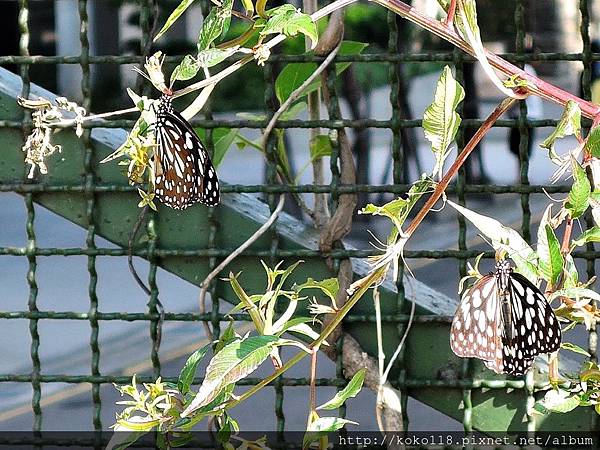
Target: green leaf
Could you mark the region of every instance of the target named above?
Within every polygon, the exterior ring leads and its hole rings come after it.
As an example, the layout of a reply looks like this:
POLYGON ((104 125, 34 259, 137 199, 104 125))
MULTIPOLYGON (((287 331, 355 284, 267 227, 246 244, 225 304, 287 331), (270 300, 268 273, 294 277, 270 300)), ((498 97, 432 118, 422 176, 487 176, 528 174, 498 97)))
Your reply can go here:
POLYGON ((171 75, 170 82, 172 84, 176 81, 181 80, 183 81, 188 80, 196 76, 200 68, 197 61, 194 57, 190 55, 186 55, 182 61, 173 71, 171 75))
POLYGON ((576 246, 582 246, 590 242, 600 242, 600 227, 594 226, 583 233, 576 239, 572 240, 572 244, 576 246))
POLYGON ((337 278, 331 278, 317 281, 309 277, 306 282, 300 285, 295 285, 295 290, 299 292, 305 289, 319 289, 326 295, 334 302, 335 302, 339 289, 339 282, 337 278))
POLYGON ((316 25, 310 16, 299 11, 295 6, 289 4, 285 4, 281 6, 267 11, 268 20, 266 22, 262 21, 257 21, 254 28, 261 28, 260 33, 263 37, 269 34, 283 34, 286 36, 291 37, 301 33, 311 39, 311 49, 314 49, 318 41, 318 35, 316 25))
POLYGON ((448 149, 455 136, 461 122, 460 115, 456 112, 456 108, 460 102, 464 99, 464 90, 460 84, 453 78, 451 70, 449 66, 445 66, 437 84, 433 103, 424 111, 423 126, 425 137, 431 142, 432 148, 436 161, 433 171, 433 177, 437 175, 441 178, 444 162, 449 153, 448 149))
POLYGON ((314 161, 319 158, 331 156, 332 152, 332 145, 328 135, 321 134, 313 137, 310 141, 310 160, 314 161))
POLYGON ((581 217, 585 212, 589 205, 591 190, 591 186, 585 171, 577 161, 573 159, 572 162, 573 169, 572 169, 574 181, 567 200, 564 207, 569 211, 571 218, 574 219, 581 217))
POLYGON ((562 342, 564 343, 561 343, 561 349, 569 350, 569 351, 590 357, 591 355, 586 351, 580 347, 575 344, 566 342, 562 342))
POLYGON ((155 36, 154 41, 155 42, 170 28, 185 11, 195 0, 182 0, 180 4, 176 8, 170 15, 167 20, 165 24, 161 29, 157 35, 155 36))
MULTIPOLYGON (((317 68, 317 63, 290 63, 284 67, 278 76, 275 83, 275 91, 280 104, 283 104, 292 93, 297 89, 314 73, 317 68)), ((352 41, 343 41, 338 52, 338 56, 350 56, 360 54, 369 44, 352 41)), ((316 91, 320 85, 320 80, 318 79, 309 85, 302 95, 305 96, 312 92, 316 91)), ((340 74, 350 66, 351 62, 345 62, 335 64, 336 74, 340 74)))
POLYGON ((390 219, 398 230, 401 228, 408 215, 413 207, 419 199, 425 192, 429 191, 433 184, 432 180, 423 175, 410 189, 407 194, 407 198, 398 198, 389 202, 382 206, 377 206, 373 204, 369 204, 358 212, 361 214, 367 214, 384 216, 390 219))
POLYGON ((503 225, 498 221, 492 218, 476 213, 447 199, 447 203, 460 213, 481 231, 484 235, 490 239, 495 250, 506 252, 515 263, 522 274, 535 284, 537 280, 537 274, 536 265, 538 257, 536 253, 517 231, 503 225))
MULTIPOLYGON (((238 136, 239 130, 226 128, 216 128, 212 130, 213 149, 212 162, 215 168, 219 167, 228 151, 233 145, 238 136)), ((203 129, 195 129, 202 142, 206 140, 206 131, 203 129)))
POLYGON ((304 436, 302 448, 305 449, 309 447, 311 443, 317 441, 320 437, 324 436, 329 432, 333 432, 339 430, 348 424, 358 425, 358 423, 345 419, 334 417, 320 417, 309 424, 307 431, 304 436))
POLYGON ((570 298, 578 301, 582 299, 590 299, 595 301, 600 302, 600 294, 590 289, 584 287, 579 286, 575 287, 564 288, 554 292, 550 295, 548 300, 551 301, 556 298, 563 297, 570 298))
POLYGON ((552 277, 550 263, 550 252, 547 234, 546 231, 546 227, 550 222, 552 215, 552 205, 549 205, 542 216, 538 229, 537 236, 537 252, 539 259, 539 263, 540 275, 549 283, 552 277))
POLYGON ((254 4, 253 0, 241 0, 244 8, 247 15, 252 16, 253 16, 254 10, 254 4))
POLYGON ((229 26, 231 19, 233 0, 223 0, 220 6, 213 6, 210 11, 204 22, 198 38, 198 53, 208 49, 211 45, 229 26))
POLYGON ((571 100, 569 100, 566 105, 562 115, 555 129, 548 138, 543 141, 540 146, 549 150, 549 155, 552 161, 560 163, 560 160, 554 150, 554 143, 559 139, 571 135, 581 136, 581 111, 577 103, 571 100))
POLYGON ((549 268, 550 266, 550 280, 552 285, 556 285, 560 276, 562 272, 564 261, 562 254, 560 250, 560 243, 550 225, 545 225, 547 239, 549 246, 550 260, 549 268))
POLYGON ((234 54, 239 50, 240 46, 236 46, 232 47, 223 49, 214 47, 199 52, 197 58, 198 63, 200 66, 209 68, 214 66, 220 63, 227 58, 234 54))
POLYGON ((546 414, 549 412, 565 413, 571 411, 581 404, 578 395, 573 395, 569 392, 561 389, 557 390, 552 389, 546 393, 542 401, 535 403, 534 408, 538 411, 546 414))
POLYGON ((587 137, 586 142, 584 147, 584 151, 596 158, 600 158, 600 127, 597 126, 591 130, 587 137))
POLYGON ((212 358, 206 370, 205 378, 196 395, 188 407, 181 414, 182 418, 188 416, 198 409, 209 403, 228 385, 236 382, 254 372, 269 355, 280 339, 275 336, 268 336, 262 335, 235 341, 227 345, 212 358))
POLYGON ((352 398, 356 396, 360 391, 362 387, 366 373, 366 367, 356 372, 348 384, 343 390, 338 392, 331 400, 320 406, 316 408, 317 410, 322 409, 327 410, 331 410, 336 409, 343 405, 348 398, 352 398))
POLYGON ((177 385, 179 390, 182 394, 186 394, 189 390, 194 378, 199 364, 204 357, 211 346, 211 344, 208 344, 203 347, 197 350, 189 357, 180 373, 177 385))
POLYGON ((215 346, 214 351, 215 354, 219 352, 227 345, 236 340, 236 335, 234 327, 234 322, 235 321, 231 320, 228 326, 223 334, 221 335, 219 340, 215 346))
POLYGON ((123 450, 129 447, 147 433, 147 431, 131 431, 127 428, 117 424, 114 428, 114 432, 112 436, 106 447, 106 450, 123 450))
POLYGON ((574 262, 573 258, 569 253, 565 257, 565 277, 563 285, 564 288, 569 288, 576 287, 578 283, 579 278, 578 277, 578 272, 574 262))

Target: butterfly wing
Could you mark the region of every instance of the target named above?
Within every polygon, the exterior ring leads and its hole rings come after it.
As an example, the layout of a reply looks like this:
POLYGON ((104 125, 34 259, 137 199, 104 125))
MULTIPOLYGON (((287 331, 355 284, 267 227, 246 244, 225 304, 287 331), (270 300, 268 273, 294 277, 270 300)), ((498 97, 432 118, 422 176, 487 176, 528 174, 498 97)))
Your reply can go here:
POLYGON ((561 338, 561 331, 559 323, 551 307, 544 296, 537 287, 521 274, 512 271, 508 283, 508 292, 510 304, 511 328, 510 337, 504 331, 503 336, 504 362, 506 373, 521 375, 525 373, 532 364, 536 355, 555 352, 560 348, 561 338))
POLYGON ((219 185, 216 173, 206 149, 191 126, 178 112, 171 110, 161 110, 157 115, 156 137, 157 141, 157 149, 155 157, 155 195, 162 202, 175 209, 184 209, 199 201, 208 206, 215 206, 220 202, 219 185))
POLYGON ((500 374, 503 368, 501 330, 503 326, 496 280, 494 275, 490 274, 477 281, 462 297, 461 302, 452 322, 450 340, 451 348, 456 355, 463 357, 472 357, 485 360, 488 367, 500 374))

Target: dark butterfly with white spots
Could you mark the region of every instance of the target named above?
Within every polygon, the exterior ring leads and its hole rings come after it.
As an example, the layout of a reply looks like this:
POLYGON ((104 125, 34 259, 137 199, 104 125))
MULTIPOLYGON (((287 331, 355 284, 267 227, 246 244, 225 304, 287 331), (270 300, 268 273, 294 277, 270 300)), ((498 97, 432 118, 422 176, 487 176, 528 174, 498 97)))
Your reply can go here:
POLYGON ((216 172, 206 149, 191 126, 180 113, 173 109, 171 95, 163 94, 155 108, 156 120, 154 127, 157 147, 154 156, 154 192, 157 199, 168 206, 175 209, 184 209, 196 202, 200 202, 207 206, 217 206, 220 200, 219 184, 216 172))
POLYGON ((504 373, 517 376, 525 374, 533 364, 534 359, 537 355, 558 351, 561 343, 561 330, 557 317, 542 292, 524 276, 513 271, 506 259, 496 263, 495 271, 483 277, 465 292, 452 323, 450 341, 453 352, 458 356, 482 359, 487 367, 497 373, 504 373))

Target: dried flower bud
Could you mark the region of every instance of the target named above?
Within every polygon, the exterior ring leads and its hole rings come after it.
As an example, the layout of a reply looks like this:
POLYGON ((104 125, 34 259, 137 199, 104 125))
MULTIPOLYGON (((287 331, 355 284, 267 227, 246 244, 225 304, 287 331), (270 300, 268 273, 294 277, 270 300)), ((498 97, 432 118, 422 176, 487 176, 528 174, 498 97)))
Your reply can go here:
POLYGON ((155 87, 159 90, 164 93, 169 93, 170 89, 166 86, 164 75, 162 71, 162 66, 164 59, 164 55, 159 51, 147 59, 144 66, 150 80, 155 87))
POLYGON ((262 44, 260 44, 252 48, 254 55, 254 57, 257 62, 258 66, 264 66, 267 60, 269 59, 270 55, 270 49, 266 46, 262 44))

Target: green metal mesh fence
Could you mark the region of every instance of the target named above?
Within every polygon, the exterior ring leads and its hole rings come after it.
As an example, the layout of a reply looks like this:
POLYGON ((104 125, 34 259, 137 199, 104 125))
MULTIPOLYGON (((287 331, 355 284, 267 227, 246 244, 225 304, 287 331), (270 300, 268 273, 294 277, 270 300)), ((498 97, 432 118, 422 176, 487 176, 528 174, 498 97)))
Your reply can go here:
MULTIPOLYGON (((208 257, 212 268, 229 251, 217 246, 219 224, 212 211, 208 211, 210 224, 208 248, 204 250, 185 251, 161 248, 152 215, 147 226, 148 242, 145 250, 137 250, 135 254, 145 257, 150 263, 148 283, 152 291, 148 311, 136 313, 99 312, 97 262, 98 257, 126 258, 126 249, 102 248, 96 245, 96 194, 100 192, 125 192, 135 188, 97 182, 89 128, 82 137, 86 143, 84 184, 78 185, 42 185, 19 182, 0 184, 0 192, 15 192, 23 195, 27 213, 26 228, 27 243, 24 247, 9 246, 0 248, 0 255, 27 259, 29 296, 26 311, 4 311, 0 306, 0 323, 17 319, 28 319, 31 342, 30 354, 32 373, 0 373, 0 383, 30 383, 34 392, 30 405, 34 416, 33 431, 43 430, 42 386, 47 383, 88 383, 92 386, 93 426, 95 430, 106 429, 108 424, 102 422, 100 389, 104 384, 129 382, 129 377, 104 375, 100 369, 99 329, 104 321, 147 321, 150 325, 152 376, 141 377, 140 381, 150 381, 162 374, 157 342, 158 324, 157 303, 159 288, 156 280, 157 258, 168 256, 184 257, 192 255, 208 257), (89 274, 89 303, 87 312, 42 310, 38 306, 37 262, 41 258, 53 255, 87 257, 87 270, 89 274), (85 246, 78 248, 43 248, 38 245, 34 228, 36 213, 35 198, 41 193, 82 193, 87 201, 85 246), (84 320, 89 322, 91 363, 89 374, 63 375, 46 372, 40 361, 39 350, 41 343, 38 325, 45 320, 84 320)), ((388 14, 389 44, 386 53, 338 57, 338 61, 387 64, 389 68, 390 99, 392 114, 389 120, 347 119, 335 108, 329 108, 329 120, 283 120, 278 123, 279 128, 372 129, 378 127, 392 132, 393 184, 340 184, 337 148, 333 153, 330 164, 331 182, 326 185, 282 186, 276 183, 276 167, 267 162, 267 182, 259 185, 225 185, 223 192, 265 193, 270 206, 274 208, 276 194, 282 192, 329 193, 334 204, 340 194, 351 192, 370 194, 380 193, 401 194, 410 188, 403 174, 406 157, 402 144, 402 134, 405 129, 421 127, 421 120, 403 117, 399 100, 405 88, 399 72, 403 63, 445 62, 455 66, 460 82, 465 64, 474 60, 458 51, 422 53, 407 52, 398 34, 405 23, 392 14, 388 14)), ((0 64, 17 64, 23 84, 21 95, 27 97, 30 87, 30 68, 35 65, 75 64, 80 66, 83 74, 81 89, 84 107, 89 109, 91 96, 91 66, 95 64, 138 64, 146 55, 91 55, 88 37, 88 0, 79 0, 81 55, 59 56, 29 55, 30 29, 28 19, 34 0, 18 0, 20 38, 18 55, 0 56, 0 64)), ((532 194, 568 192, 568 185, 532 185, 529 181, 529 129, 556 125, 555 119, 527 120, 524 104, 517 120, 499 120, 497 127, 517 127, 520 132, 520 182, 513 185, 469 184, 462 170, 455 185, 449 189, 464 205, 472 194, 517 194, 521 197, 522 217, 520 231, 527 240, 531 241, 531 219, 530 198, 532 194)), ((517 0, 514 18, 516 53, 501 55, 506 59, 521 64, 532 60, 550 63, 565 61, 581 61, 583 65, 582 87, 586 99, 591 97, 591 66, 600 56, 591 49, 589 1, 579 0, 582 51, 578 53, 549 52, 524 54, 526 0, 517 0)), ((468 246, 464 218, 458 217, 458 250, 409 250, 404 255, 409 259, 457 259, 460 277, 466 275, 466 262, 481 252, 468 246)), ((219 309, 218 282, 211 286, 212 308, 208 314, 166 312, 165 321, 208 321, 217 338, 224 315, 219 309)), ((265 109, 272 114, 275 101, 273 82, 275 63, 323 60, 317 57, 293 55, 274 55, 264 67, 265 109)), ((307 385, 307 378, 280 378, 274 385, 277 431, 285 430, 284 387, 307 385)), ((453 385, 463 387, 464 415, 464 430, 471 430, 472 410, 472 363, 465 359, 462 374, 464 382, 459 380, 453 385)), ((264 120, 214 120, 209 110, 203 119, 192 121, 196 125, 210 130, 219 127, 258 129, 265 126, 264 120)), ((139 10, 139 24, 142 30, 141 48, 149 50, 152 26, 151 19, 154 4, 152 0, 140 0, 134 4, 139 10)), ((278 236, 272 231, 270 251, 248 251, 273 263, 284 257, 303 257, 319 255, 313 251, 294 252, 278 249, 278 236)), ((396 323, 399 335, 403 334, 409 308, 405 303, 403 283, 397 282, 397 304, 400 315, 384 319, 396 323)), ((573 253, 574 257, 587 261, 587 277, 595 276, 594 262, 597 256, 591 243, 587 249, 573 253)), ((406 354, 400 357, 400 370, 394 384, 403 389, 425 384, 428 380, 407 380, 402 361, 406 354)), ((378 253, 374 250, 337 250, 331 252, 336 261, 349 257, 364 257, 378 253)), ((533 402, 533 378, 528 377, 525 383, 513 382, 492 385, 496 387, 514 386, 525 389, 528 405, 533 402)), ((338 357, 335 378, 318 380, 319 385, 344 386, 342 360, 338 357)), ((26 114, 22 122, 0 121, 0 127, 21 128, 26 135, 32 123, 26 114)), ((479 119, 465 119, 458 140, 459 149, 465 144, 465 131, 482 123, 479 119)), ((132 127, 132 120, 116 120, 104 123, 102 127, 132 127)), ((589 333, 589 352, 596 358, 596 331, 589 333)), ((328 83, 332 94, 336 96, 336 74, 329 72, 328 83)), ((349 316, 348 321, 373 321, 373 316, 349 316)), ((448 317, 422 319, 447 323, 448 317)), ((430 384, 442 386, 453 384, 431 380, 430 384)), ((257 378, 248 378, 243 384, 255 383, 257 378)), ((249 320, 244 314, 234 316, 240 320, 249 320)), ((170 56, 167 61, 178 61, 180 57, 170 56)), ((409 418, 405 404, 403 409, 407 423, 409 418)), ((535 425, 533 419, 528 416, 531 430, 535 425)), ((211 148, 210 132, 207 144, 211 148)), ((271 141, 269 151, 275 148, 271 141)), ((489 251, 485 257, 494 257, 489 251)))

